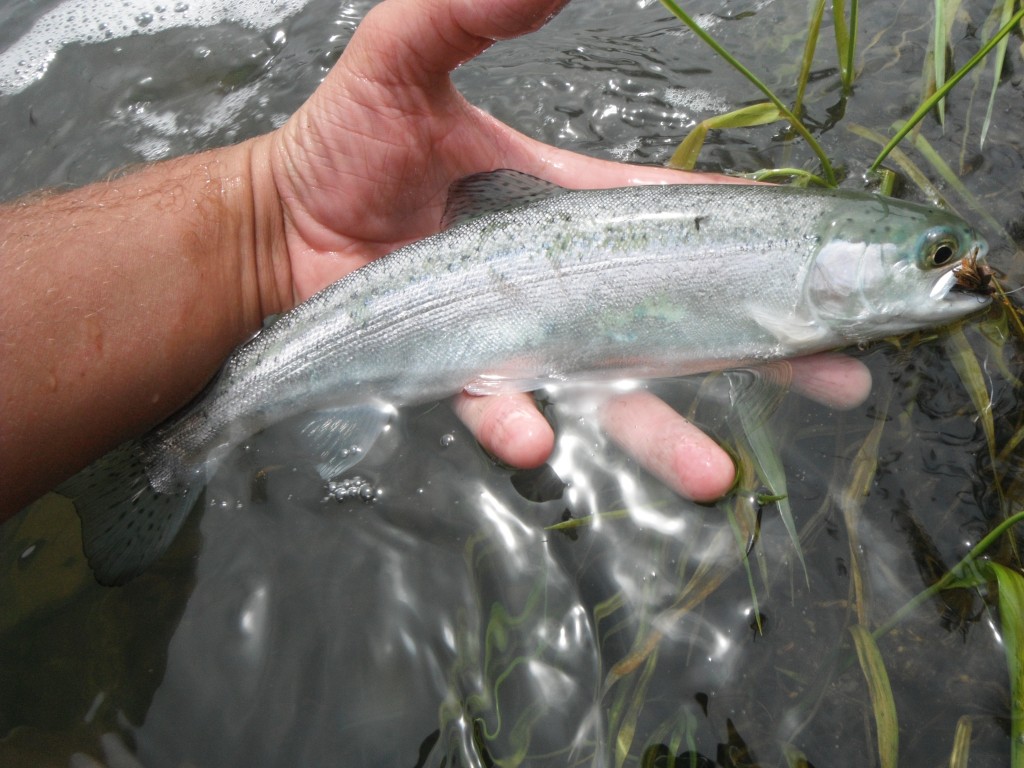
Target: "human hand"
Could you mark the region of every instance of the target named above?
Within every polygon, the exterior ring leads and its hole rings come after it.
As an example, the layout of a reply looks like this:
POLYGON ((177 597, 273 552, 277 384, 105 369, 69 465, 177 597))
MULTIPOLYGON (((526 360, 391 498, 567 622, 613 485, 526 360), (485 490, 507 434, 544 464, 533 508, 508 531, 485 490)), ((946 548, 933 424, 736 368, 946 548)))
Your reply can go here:
MULTIPOLYGON (((284 246, 270 262, 279 294, 289 291, 301 301, 348 272, 407 243, 437 231, 450 183, 468 174, 498 168, 514 168, 568 187, 612 187, 638 183, 733 182, 729 177, 654 169, 601 161, 550 147, 521 135, 468 103, 453 86, 448 73, 497 41, 537 29, 564 4, 564 0, 388 0, 370 12, 325 82, 302 108, 254 152, 254 164, 268 164, 270 187, 256 189, 257 205, 280 206, 284 246)), ((653 396, 635 393, 608 403, 603 422, 610 435, 682 495, 702 501, 714 500, 732 486, 735 471, 729 456, 712 440, 653 396)), ((554 433, 526 394, 475 397, 464 394, 456 397, 455 410, 487 450, 512 466, 529 467, 543 463, 553 448, 554 433)), ((864 366, 846 358, 830 357, 796 365, 794 386, 816 388, 836 405, 860 401, 871 384, 864 366)))

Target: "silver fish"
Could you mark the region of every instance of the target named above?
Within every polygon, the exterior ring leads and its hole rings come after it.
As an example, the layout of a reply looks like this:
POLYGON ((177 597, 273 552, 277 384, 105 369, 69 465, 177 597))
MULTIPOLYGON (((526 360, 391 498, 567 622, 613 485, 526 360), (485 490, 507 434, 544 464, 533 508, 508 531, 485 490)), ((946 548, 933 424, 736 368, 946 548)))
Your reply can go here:
POLYGON ((822 351, 950 322, 983 308, 990 299, 958 289, 956 269, 985 255, 988 245, 960 218, 928 207, 867 194, 767 186, 677 185, 572 191, 517 172, 504 170, 467 177, 452 187, 441 233, 411 244, 344 277, 283 316, 233 353, 202 396, 142 439, 124 444, 69 481, 62 490, 77 500, 87 555, 100 582, 118 585, 138 574, 168 546, 220 457, 248 436, 285 418, 308 413, 304 434, 320 474, 327 480, 355 464, 386 423, 390 408, 447 397, 464 389, 476 393, 536 389, 555 382, 618 377, 645 378, 697 373, 822 351))

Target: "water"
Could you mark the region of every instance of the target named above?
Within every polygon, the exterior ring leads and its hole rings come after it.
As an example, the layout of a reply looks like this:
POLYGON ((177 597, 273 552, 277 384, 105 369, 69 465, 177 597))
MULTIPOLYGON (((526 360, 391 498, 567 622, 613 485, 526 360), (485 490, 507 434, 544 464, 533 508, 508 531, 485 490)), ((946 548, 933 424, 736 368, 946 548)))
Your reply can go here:
MULTIPOLYGON (((95 586, 79 553, 75 517, 55 495, 0 528, 0 764, 94 766, 371 765, 614 764, 617 743, 627 764, 667 765, 669 756, 699 754, 703 765, 779 764, 795 749, 816 766, 862 766, 877 760, 871 704, 848 638, 859 612, 875 627, 967 552, 1020 496, 1020 463, 1014 452, 991 462, 981 420, 951 364, 958 338, 944 335, 899 349, 884 345, 858 353, 876 376, 872 399, 848 414, 787 397, 767 428, 784 462, 807 575, 774 504, 763 505, 748 576, 740 558, 751 529, 728 521, 756 518, 756 478, 714 509, 680 501, 617 452, 569 402, 545 405, 561 436, 548 470, 527 474, 494 465, 442 404, 404 411, 374 450, 333 489, 324 486, 282 433, 261 434, 231 457, 173 548, 152 571, 116 591, 95 586), (876 468, 863 495, 849 496, 860 453, 881 424, 876 468), (992 488, 994 470, 1004 479, 1005 503, 992 488)), ((314 2, 301 6, 115 5, 6 3, 0 15, 0 120, 3 166, 0 196, 89 181, 130 165, 241 139, 279 126, 334 63, 369 3, 314 2), (43 44, 25 42, 39 24, 50 24, 43 44)), ((606 158, 660 164, 696 121, 760 98, 662 10, 609 0, 574 4, 538 34, 501 44, 454 75, 468 99, 533 137, 606 158)), ((996 613, 979 592, 962 590, 923 605, 878 642, 900 715, 901 765, 946 764, 958 721, 972 725, 970 766, 1008 764, 1008 684, 996 613)), ((808 118, 854 187, 878 148, 848 132, 857 123, 883 133, 917 104, 930 26, 927 9, 871 5, 861 20, 861 77, 852 98, 843 97, 824 42, 808 98, 808 118)), ((985 149, 976 144, 988 81, 953 92, 944 133, 930 118, 922 130, 996 224, 979 217, 998 267, 1019 281, 1022 159, 1020 56, 1012 52, 985 149)), ((806 20, 804 2, 698 3, 691 9, 773 86, 789 94, 806 20)), ((994 321, 965 331, 991 397, 999 449, 1020 429, 1020 350, 994 321)), ((711 136, 701 167, 742 171, 812 162, 807 150, 771 126, 711 136)), ((655 384, 657 390, 743 456, 746 438, 721 380, 655 384)), ((967 3, 972 25, 954 24, 954 61, 962 62, 976 49, 988 7, 967 3)), ((939 180, 940 192, 973 219, 970 203, 939 180)))

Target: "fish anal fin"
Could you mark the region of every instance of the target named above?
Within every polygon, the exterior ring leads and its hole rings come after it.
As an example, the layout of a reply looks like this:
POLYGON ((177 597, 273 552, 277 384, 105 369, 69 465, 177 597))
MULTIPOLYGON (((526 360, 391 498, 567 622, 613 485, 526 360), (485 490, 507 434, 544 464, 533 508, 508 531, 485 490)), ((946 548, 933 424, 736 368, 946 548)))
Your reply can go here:
POLYGON ((313 459, 319 474, 325 481, 336 477, 359 462, 372 446, 387 424, 395 409, 379 404, 360 404, 316 411, 304 417, 304 422, 299 429, 306 447, 313 459))

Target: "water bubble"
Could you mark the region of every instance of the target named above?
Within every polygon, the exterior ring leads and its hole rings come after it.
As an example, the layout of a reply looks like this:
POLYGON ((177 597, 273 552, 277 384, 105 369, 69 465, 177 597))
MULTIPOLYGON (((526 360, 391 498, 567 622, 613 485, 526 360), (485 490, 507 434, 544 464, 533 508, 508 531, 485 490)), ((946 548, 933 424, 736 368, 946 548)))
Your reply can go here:
POLYGON ((148 26, 153 22, 154 18, 152 14, 147 12, 143 12, 135 17, 135 21, 138 26, 144 28, 148 26))
POLYGON ((382 491, 374 486, 371 482, 358 475, 327 483, 328 494, 323 501, 333 500, 343 502, 348 499, 358 499, 366 503, 370 503, 381 497, 382 491))
POLYGON ((451 446, 455 443, 456 439, 454 435, 455 434, 447 433, 440 438, 440 443, 442 447, 446 448, 451 446))
POLYGON ((186 2, 177 2, 173 8, 174 12, 178 13, 182 13, 186 12, 189 8, 189 4, 186 2))

